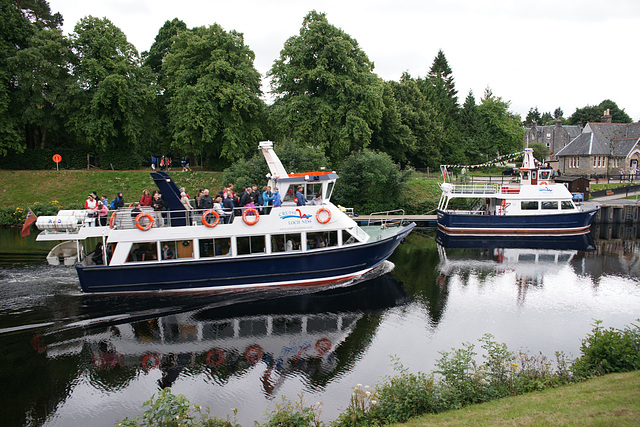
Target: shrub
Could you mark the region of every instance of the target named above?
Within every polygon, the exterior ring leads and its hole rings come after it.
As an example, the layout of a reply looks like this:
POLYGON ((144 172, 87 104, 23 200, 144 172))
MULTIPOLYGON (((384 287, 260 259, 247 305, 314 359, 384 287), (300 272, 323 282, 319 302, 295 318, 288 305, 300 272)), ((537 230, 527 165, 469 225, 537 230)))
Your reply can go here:
POLYGON ((135 427, 139 426, 158 427, 207 426, 208 427, 239 427, 239 425, 229 420, 223 420, 209 415, 207 408, 207 413, 203 415, 201 406, 191 404, 187 398, 182 394, 176 395, 172 394, 170 388, 164 388, 158 395, 155 401, 154 396, 149 400, 143 403, 143 407, 150 407, 143 414, 131 419, 127 418, 117 425, 121 427, 135 427))
POLYGON ((626 372, 640 369, 640 326, 635 324, 622 330, 617 330, 613 328, 606 329, 601 326, 602 321, 596 321, 592 332, 582 341, 581 350, 581 356, 574 363, 572 368, 575 375, 585 377, 616 372, 626 372))
POLYGON ((282 403, 277 403, 274 411, 267 413, 268 421, 264 424, 260 424, 256 423, 257 426, 272 427, 287 427, 310 426, 321 426, 324 424, 319 420, 320 410, 320 403, 310 406, 306 406, 303 394, 300 393, 298 402, 292 403, 283 396, 282 403))

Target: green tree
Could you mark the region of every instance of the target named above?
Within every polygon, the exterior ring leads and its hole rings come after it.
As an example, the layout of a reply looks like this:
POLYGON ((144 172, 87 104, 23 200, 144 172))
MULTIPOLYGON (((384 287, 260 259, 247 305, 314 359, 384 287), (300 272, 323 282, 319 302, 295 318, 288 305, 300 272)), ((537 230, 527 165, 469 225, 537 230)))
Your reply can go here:
POLYGON ((612 123, 631 123, 632 121, 630 117, 625 113, 624 109, 620 109, 615 102, 608 100, 604 100, 597 106, 586 106, 582 108, 579 108, 566 120, 569 125, 585 124, 589 122, 601 122, 604 112, 608 109, 612 118, 612 123))
POLYGON ((394 161, 403 164, 407 164, 409 160, 409 155, 414 149, 416 139, 408 125, 404 123, 401 111, 403 107, 399 103, 395 96, 394 89, 396 82, 383 82, 383 101, 384 107, 380 124, 374 128, 370 148, 384 152, 390 155, 394 161))
POLYGON ((440 122, 443 130, 443 137, 439 142, 439 152, 444 162, 465 162, 464 149, 461 143, 461 138, 459 126, 459 106, 452 71, 445 56, 443 51, 439 50, 428 73, 426 79, 418 79, 419 86, 437 113, 436 120, 440 122))
POLYGON ((541 162, 545 162, 549 156, 550 154, 549 148, 544 144, 542 143, 531 143, 528 147, 533 149, 533 152, 534 158, 541 162))
POLYGON ((29 21, 22 15, 15 2, 11 0, 0 0, 0 49, 0 155, 6 155, 9 150, 16 151, 23 151, 25 147, 24 140, 21 135, 21 108, 15 96, 19 90, 16 85, 15 70, 15 63, 11 60, 20 50, 28 45, 28 40, 34 30, 29 21))
POLYGON ((554 110, 553 117, 557 120, 563 119, 564 115, 564 114, 563 110, 559 107, 554 110))
POLYGON ((330 24, 324 14, 312 11, 304 19, 300 34, 288 39, 268 75, 271 79, 272 91, 277 97, 272 107, 272 115, 278 125, 278 133, 301 144, 308 144, 321 149, 336 163, 352 151, 361 149, 369 145, 375 128, 380 122, 384 110, 382 81, 373 72, 374 65, 360 48, 357 42, 343 31, 330 24))
POLYGON ((532 126, 534 122, 537 124, 542 124, 541 121, 541 115, 539 111, 537 106, 533 108, 530 108, 529 112, 527 114, 524 124, 527 126, 532 126))
POLYGON ((173 43, 173 37, 179 33, 187 30, 186 24, 182 21, 176 18, 171 21, 167 20, 159 30, 149 51, 150 52, 143 52, 144 61, 143 62, 144 65, 150 67, 153 72, 158 76, 158 84, 164 89, 163 81, 164 73, 162 69, 162 64, 173 43))
POLYGON ((17 84, 16 98, 21 108, 21 118, 28 148, 45 148, 46 143, 52 132, 61 132, 64 127, 64 122, 58 109, 59 104, 66 98, 67 89, 71 83, 71 76, 69 70, 69 65, 74 63, 74 58, 69 39, 64 37, 60 29, 45 28, 37 29, 30 39, 29 46, 18 51, 16 55, 12 60, 14 67, 17 84))
POLYGON ((106 153, 113 153, 123 148, 129 154, 138 152, 140 144, 146 137, 146 132, 149 125, 146 114, 153 97, 151 82, 152 77, 146 68, 141 67, 139 55, 134 46, 128 42, 124 33, 106 18, 101 19, 89 16, 80 20, 71 36, 74 49, 79 58, 78 64, 73 68, 74 84, 71 89, 72 101, 68 104, 69 124, 74 133, 91 145, 106 153))
POLYGON ((438 114, 423 92, 419 89, 419 84, 405 72, 399 82, 390 82, 392 87, 403 123, 410 129, 413 140, 406 155, 413 166, 421 168, 438 168, 443 159, 441 152, 441 147, 445 138, 442 124, 438 119, 438 114))
POLYGON ((172 137, 172 147, 182 152, 190 152, 229 162, 242 158, 253 149, 262 134, 259 123, 264 105, 260 98, 260 75, 253 66, 254 54, 244 43, 242 34, 232 31, 226 32, 217 23, 208 27, 198 27, 188 31, 178 32, 163 64, 163 70, 166 74, 166 85, 170 99, 167 107, 169 112, 172 137))
POLYGON ((492 160, 496 155, 508 154, 522 150, 522 143, 524 136, 524 130, 521 125, 520 121, 520 117, 509 112, 509 103, 494 95, 491 90, 487 88, 479 106, 478 111, 483 124, 481 140, 481 152, 488 156, 485 160, 492 160))
POLYGON ((408 176, 408 172, 402 172, 397 164, 396 165, 388 154, 365 149, 352 154, 344 160, 339 170, 340 178, 337 182, 334 194, 335 202, 346 206, 353 207, 356 212, 367 213, 390 210, 403 206, 402 192, 408 176))
POLYGON ((482 147, 481 140, 483 132, 483 123, 473 92, 469 91, 459 115, 459 121, 462 144, 465 150, 466 159, 481 159, 482 147))

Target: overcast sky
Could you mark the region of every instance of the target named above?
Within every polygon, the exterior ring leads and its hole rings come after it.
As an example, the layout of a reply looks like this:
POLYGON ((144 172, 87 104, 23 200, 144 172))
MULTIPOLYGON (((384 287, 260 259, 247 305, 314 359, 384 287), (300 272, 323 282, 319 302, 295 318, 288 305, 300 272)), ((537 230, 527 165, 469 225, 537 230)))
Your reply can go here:
POLYGON ((64 32, 68 35, 83 16, 106 17, 124 32, 128 40, 141 52, 149 49, 161 26, 173 17, 184 21, 189 28, 217 23, 225 29, 243 33, 245 42, 256 54, 255 68, 264 75, 271 66, 288 38, 298 34, 304 17, 311 9, 326 13, 329 22, 356 39, 360 47, 375 64, 375 73, 385 80, 398 80, 404 71, 416 78, 426 75, 439 49, 443 50, 451 68, 461 105, 471 89, 478 103, 487 87, 511 105, 511 111, 525 117, 530 108, 538 106, 540 113, 562 108, 565 118, 586 105, 595 105, 610 98, 635 121, 640 121, 640 54, 638 47, 640 20, 640 0, 545 0, 531 1, 509 0, 250 0, 188 0, 49 0, 52 12, 60 12, 64 18, 64 32))

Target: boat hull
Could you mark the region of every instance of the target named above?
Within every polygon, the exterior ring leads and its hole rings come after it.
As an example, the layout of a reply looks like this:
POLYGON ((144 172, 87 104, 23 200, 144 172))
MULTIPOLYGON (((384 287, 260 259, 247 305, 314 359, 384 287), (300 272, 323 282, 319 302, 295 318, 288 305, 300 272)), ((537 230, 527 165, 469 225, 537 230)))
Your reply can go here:
POLYGON ((374 268, 387 259, 415 226, 414 223, 398 229, 397 233, 383 240, 361 244, 327 248, 320 251, 301 252, 228 258, 217 258, 202 260, 177 261, 143 264, 138 263, 115 266, 83 266, 77 263, 76 268, 83 292, 91 293, 181 291, 222 290, 279 286, 305 286, 324 285, 343 282, 360 275, 374 268))
POLYGON ((597 213, 598 207, 564 214, 532 215, 478 215, 438 210, 437 215, 438 228, 448 234, 483 235, 564 235, 589 233, 589 228, 597 213))

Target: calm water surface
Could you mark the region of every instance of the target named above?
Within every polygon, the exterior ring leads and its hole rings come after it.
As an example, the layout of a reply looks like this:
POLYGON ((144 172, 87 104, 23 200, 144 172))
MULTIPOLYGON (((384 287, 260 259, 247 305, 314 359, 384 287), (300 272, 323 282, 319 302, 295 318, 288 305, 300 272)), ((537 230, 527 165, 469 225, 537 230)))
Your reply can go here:
POLYGON ((505 242, 501 244, 470 242, 444 242, 460 248, 438 246, 434 232, 414 232, 382 269, 347 286, 325 288, 315 292, 280 291, 237 295, 211 295, 136 297, 100 297, 81 294, 75 271, 69 267, 51 267, 43 260, 50 246, 19 238, 19 230, 0 230, 0 352, 1 374, 0 403, 5 425, 86 426, 111 426, 122 418, 142 413, 142 403, 161 388, 168 386, 223 418, 238 409, 237 422, 249 427, 285 396, 295 401, 302 392, 310 405, 321 401, 323 419, 332 421, 347 404, 353 385, 373 385, 394 372, 392 356, 413 372, 432 370, 441 352, 490 334, 513 350, 523 349, 553 358, 556 350, 577 358, 581 341, 592 328, 594 319, 602 320, 607 327, 623 328, 640 317, 640 253, 636 228, 620 226, 595 229, 587 252, 583 242, 553 242, 554 249, 531 248, 540 244, 505 242))

